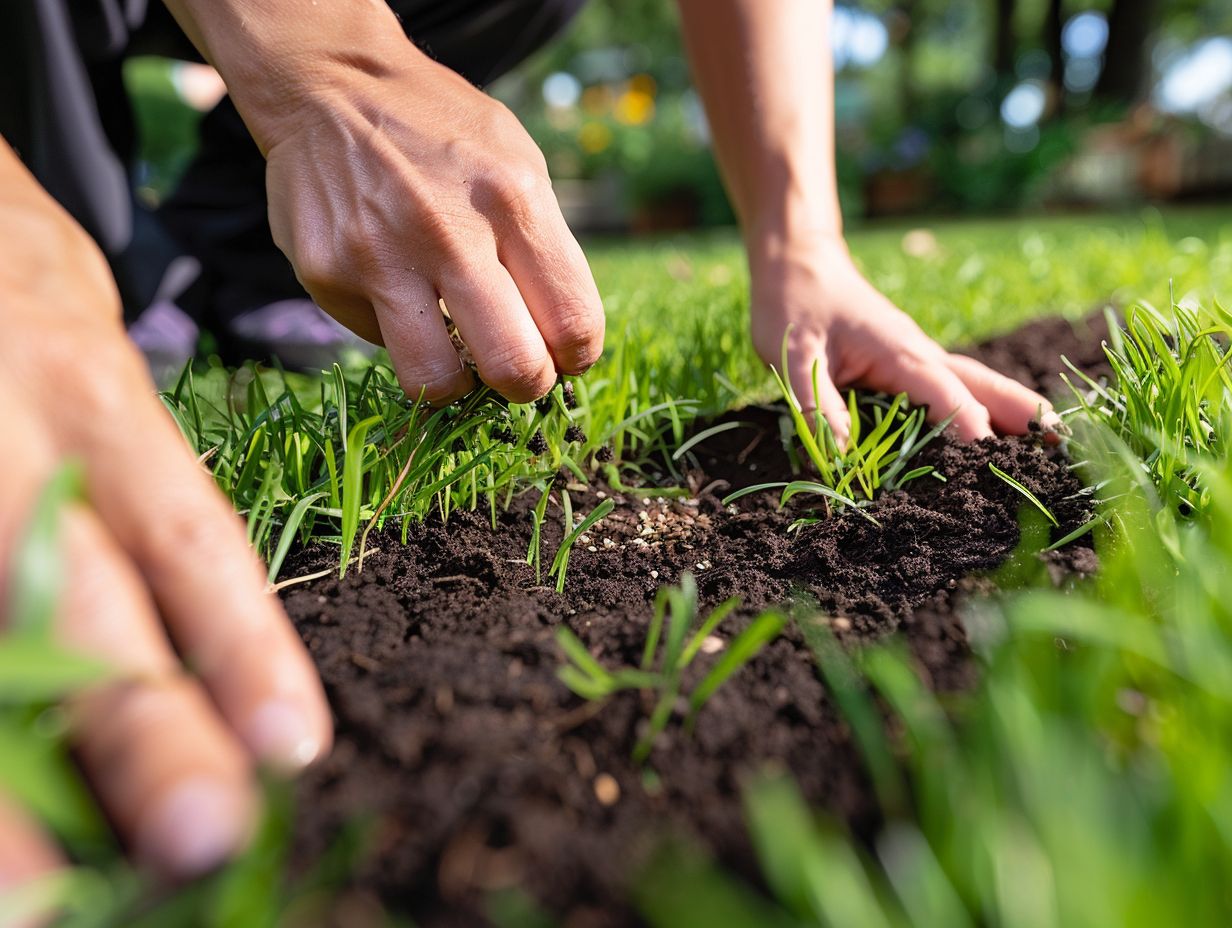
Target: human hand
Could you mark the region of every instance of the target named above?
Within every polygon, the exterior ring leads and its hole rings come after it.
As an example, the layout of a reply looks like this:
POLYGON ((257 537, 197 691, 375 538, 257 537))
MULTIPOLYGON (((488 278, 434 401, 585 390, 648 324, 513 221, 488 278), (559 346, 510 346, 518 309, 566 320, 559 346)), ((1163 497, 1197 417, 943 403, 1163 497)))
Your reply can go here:
POLYGON ((841 237, 827 234, 755 240, 749 249, 752 284, 751 328, 754 346, 764 361, 779 367, 785 334, 788 342, 788 378, 797 397, 807 406, 813 396, 812 369, 815 360, 819 362, 816 404, 843 446, 850 431, 850 416, 840 388, 858 386, 893 394, 905 392, 913 403, 928 406, 929 421, 938 422, 954 414, 952 428, 963 441, 999 433, 1026 433, 1030 421, 1042 415, 1045 428, 1054 428, 1057 420, 1047 399, 967 356, 949 353, 926 335, 914 321, 869 284, 854 265, 841 237))
POLYGON ((528 402, 550 391, 559 373, 578 374, 594 363, 602 349, 604 322, 601 301, 583 253, 566 225, 553 194, 542 154, 514 116, 502 105, 418 51, 400 34, 372 54, 382 62, 378 74, 346 61, 318 69, 311 93, 288 120, 251 120, 267 153, 267 179, 272 233, 310 295, 325 310, 364 338, 385 345, 406 394, 440 404, 461 397, 475 385, 449 337, 437 300, 442 299, 484 382, 513 401, 528 402))
MULTIPOLYGON (((61 516, 65 578, 54 629, 58 644, 107 664, 111 681, 84 691, 65 706, 73 748, 102 807, 138 861, 167 876, 186 877, 208 870, 245 843, 258 805, 254 761, 293 773, 322 754, 331 742, 328 706, 307 652, 265 582, 238 518, 201 467, 157 399, 142 359, 122 332, 119 301, 103 258, 86 235, 51 201, 0 142, 0 425, 5 442, 0 461, 0 628, 7 621, 13 557, 40 489, 64 458, 81 461, 88 502, 70 506, 61 516)), ((56 849, 10 802, 0 795, 0 891, 58 864, 56 849)))

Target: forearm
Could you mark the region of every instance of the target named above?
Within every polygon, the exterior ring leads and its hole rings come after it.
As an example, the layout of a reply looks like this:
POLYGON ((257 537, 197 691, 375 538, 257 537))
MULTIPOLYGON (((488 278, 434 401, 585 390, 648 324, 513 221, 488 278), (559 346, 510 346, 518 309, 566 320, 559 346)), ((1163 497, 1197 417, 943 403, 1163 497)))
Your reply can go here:
POLYGON ((432 63, 404 35, 401 25, 384 0, 263 0, 257 5, 248 0, 164 0, 167 6, 202 55, 220 71, 239 110, 263 153, 294 130, 298 115, 308 103, 326 98, 348 80, 378 79, 390 70, 432 63))
POLYGON ((678 0, 684 37, 696 85, 705 103, 718 162, 747 239, 765 240, 791 234, 842 234, 834 162, 834 104, 829 0, 678 0))

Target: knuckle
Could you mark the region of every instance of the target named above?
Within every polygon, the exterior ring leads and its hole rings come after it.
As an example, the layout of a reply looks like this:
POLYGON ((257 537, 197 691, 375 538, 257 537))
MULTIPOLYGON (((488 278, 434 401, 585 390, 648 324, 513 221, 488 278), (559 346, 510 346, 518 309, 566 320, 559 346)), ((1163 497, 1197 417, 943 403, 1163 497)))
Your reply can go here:
POLYGON ((453 214, 443 206, 432 204, 418 210, 414 222, 418 240, 422 242, 424 250, 442 267, 458 267, 466 264, 474 250, 474 239, 467 236, 453 214))
POLYGON ((443 368, 416 367, 398 372, 398 381, 406 396, 413 401, 422 400, 432 406, 444 405, 464 395, 467 385, 465 373, 460 367, 448 371, 443 368))
POLYGON ((582 298, 570 297, 558 302, 552 310, 555 333, 551 343, 558 363, 568 373, 582 373, 597 361, 602 351, 605 329, 604 313, 582 298))
POLYGON ((148 527, 144 539, 144 560, 150 565, 151 573, 180 573, 186 565, 217 565, 221 557, 234 556, 238 551, 247 554, 238 522, 219 507, 199 501, 169 507, 165 515, 148 527))
POLYGON ((336 277, 335 271, 332 260, 326 257, 322 251, 311 249, 306 249, 297 253, 294 263, 296 275, 300 282, 309 293, 318 293, 330 288, 336 277))
POLYGON ((481 209, 491 210, 515 221, 525 221, 542 209, 552 196, 550 181, 545 173, 532 166, 522 165, 504 165, 492 170, 477 186, 481 209))
POLYGON ((548 392, 555 382, 555 373, 543 357, 526 346, 516 345, 504 348, 485 358, 479 359, 480 374, 486 383, 511 400, 518 402, 526 402, 539 398, 548 392))
POLYGON ((124 338, 104 338, 85 346, 75 345, 76 339, 67 340, 64 349, 72 355, 71 364, 80 367, 83 358, 91 358, 90 363, 98 373, 92 380, 89 389, 80 391, 77 402, 73 407, 73 414, 78 422, 89 430, 96 428, 113 429, 117 423, 130 419, 134 401, 145 401, 144 393, 153 389, 148 379, 144 362, 134 345, 124 338))

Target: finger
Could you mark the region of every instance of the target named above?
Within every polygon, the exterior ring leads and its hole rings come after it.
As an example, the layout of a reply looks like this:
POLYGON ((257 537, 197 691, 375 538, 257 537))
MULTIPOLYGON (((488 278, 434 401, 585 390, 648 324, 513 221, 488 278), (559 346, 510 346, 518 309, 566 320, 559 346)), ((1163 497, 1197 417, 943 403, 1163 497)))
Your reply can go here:
POLYGON ((603 348, 605 321, 602 302, 585 256, 553 200, 516 234, 501 240, 498 255, 513 279, 548 348, 557 370, 567 374, 582 374, 598 360, 603 348))
POLYGON ((464 366, 448 334, 436 291, 425 279, 417 278, 401 282, 397 289, 374 296, 374 308, 384 342, 403 390, 413 401, 421 396, 432 405, 445 405, 467 394, 475 385, 469 369, 464 366))
POLYGON ((923 355, 903 352, 890 358, 892 376, 884 379, 894 384, 893 390, 906 392, 913 403, 928 406, 928 421, 938 423, 953 415, 951 426, 962 441, 969 441, 993 435, 988 411, 972 394, 965 384, 945 363, 946 356, 942 353, 923 355))
POLYGON ((382 332, 372 306, 367 300, 348 294, 342 294, 322 285, 305 288, 314 302, 335 320, 360 337, 376 345, 383 345, 382 332))
POLYGON ((7 797, 0 793, 0 926, 32 926, 50 923, 55 913, 51 911, 41 911, 34 900, 29 901, 19 898, 21 888, 29 886, 41 877, 50 875, 65 865, 65 861, 47 834, 22 810, 7 797))
POLYGON ((130 557, 148 585, 175 644, 186 663, 200 675, 224 717, 260 760, 287 771, 298 770, 322 754, 331 742, 329 713, 319 679, 302 643, 274 596, 266 591, 264 575, 233 510, 195 460, 171 420, 155 401, 131 396, 126 413, 130 428, 118 437, 112 427, 95 428, 84 436, 88 493, 107 528, 130 557))
POLYGON ((820 410, 834 435, 839 449, 845 449, 850 433, 850 417, 848 408, 832 379, 825 343, 822 339, 800 337, 797 341, 793 336, 788 347, 788 373, 792 389, 807 417, 811 417, 814 410, 820 410))
POLYGON ((992 425, 999 431, 1006 434, 1024 434, 1032 420, 1038 420, 1045 430, 1054 430, 1059 423, 1051 403, 1042 396, 1016 381, 996 372, 972 358, 950 353, 947 362, 948 366, 961 379, 977 400, 988 409, 992 425))
POLYGON ((67 647, 105 662, 117 678, 78 695, 70 701, 71 734, 81 763, 106 812, 142 863, 159 873, 178 878, 196 876, 217 865, 244 847, 253 824, 257 800, 246 750, 220 718, 199 682, 184 675, 166 638, 152 602, 138 574, 92 512, 74 506, 64 517, 68 586, 57 622, 57 637, 67 647))
POLYGON ((556 369, 545 342, 507 270, 495 261, 454 270, 445 274, 438 287, 461 337, 472 353, 481 379, 512 402, 530 402, 546 394, 556 382, 556 369))
MULTIPOLYGON (((54 631, 61 644, 108 665, 111 679, 75 695, 70 701, 71 735, 102 806, 121 832, 159 870, 182 877, 206 870, 242 846, 251 825, 255 800, 246 752, 222 723, 198 683, 183 676, 142 580, 94 514, 75 502, 60 512, 61 549, 67 583, 57 608, 54 631)), ((53 458, 27 420, 20 454, 9 455, 0 489, 0 511, 13 514, 0 528, 9 539, 19 535, 31 500, 52 469, 53 458)))

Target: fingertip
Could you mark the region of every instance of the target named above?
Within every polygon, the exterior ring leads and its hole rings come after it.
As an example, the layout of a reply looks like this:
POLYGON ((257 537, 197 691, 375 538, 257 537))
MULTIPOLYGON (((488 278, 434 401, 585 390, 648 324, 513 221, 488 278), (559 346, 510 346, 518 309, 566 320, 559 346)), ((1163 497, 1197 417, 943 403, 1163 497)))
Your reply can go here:
POLYGON ((243 850, 251 839, 258 805, 254 789, 206 776, 195 776, 179 781, 151 802, 138 827, 134 847, 134 856, 140 865, 164 878, 184 880, 200 876, 213 870, 243 850))
POLYGON ((332 730, 326 710, 310 697, 297 700, 281 696, 266 701, 252 712, 240 733, 256 758, 276 773, 288 776, 295 775, 327 754, 332 744, 332 730))
POLYGON ((988 411, 982 406, 965 406, 960 408, 954 417, 950 427, 957 435, 960 441, 967 442, 993 437, 994 433, 988 411))

